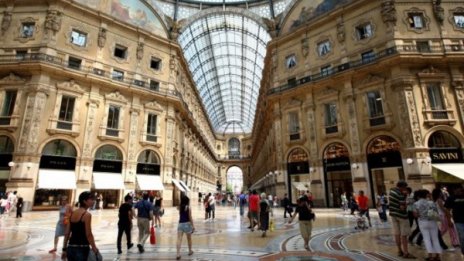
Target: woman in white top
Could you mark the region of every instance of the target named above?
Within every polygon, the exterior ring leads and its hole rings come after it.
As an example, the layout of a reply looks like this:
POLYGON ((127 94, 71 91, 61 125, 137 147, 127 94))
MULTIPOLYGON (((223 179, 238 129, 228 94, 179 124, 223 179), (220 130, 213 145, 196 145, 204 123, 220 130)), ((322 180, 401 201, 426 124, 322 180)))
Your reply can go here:
POLYGON ((428 258, 424 259, 430 261, 435 261, 440 260, 440 255, 443 251, 439 243, 438 232, 438 228, 437 219, 439 219, 437 206, 434 202, 428 199, 431 196, 429 190, 420 190, 416 192, 419 200, 415 202, 413 208, 413 214, 418 220, 419 227, 424 239, 425 246, 428 253, 428 258))

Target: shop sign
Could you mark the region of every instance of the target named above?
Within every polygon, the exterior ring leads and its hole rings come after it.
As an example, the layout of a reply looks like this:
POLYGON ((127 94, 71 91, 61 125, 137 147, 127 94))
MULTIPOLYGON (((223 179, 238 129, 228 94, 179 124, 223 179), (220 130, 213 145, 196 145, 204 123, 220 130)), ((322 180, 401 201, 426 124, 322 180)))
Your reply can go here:
POLYGON ((156 164, 152 164, 138 163, 137 166, 137 174, 156 175, 160 175, 160 165, 156 164))
POLYGON ((326 171, 326 172, 337 171, 350 170, 350 161, 348 157, 340 157, 336 158, 333 158, 324 160, 324 167, 326 171))
POLYGON ((309 163, 307 162, 293 162, 287 164, 287 170, 288 174, 309 174, 309 163))
POLYGON ((452 163, 461 162, 463 161, 463 157, 462 152, 459 148, 451 148, 449 149, 430 149, 430 156, 432 160, 433 163, 452 163))
POLYGON ((74 170, 75 168, 76 162, 76 158, 74 157, 53 156, 48 155, 43 155, 42 157, 41 155, 40 166, 38 166, 42 169, 51 169, 70 170, 74 170))
POLYGON ((117 173, 121 173, 122 171, 122 161, 118 161, 100 160, 95 160, 94 162, 93 171, 96 172, 102 172, 117 173))
POLYGON ((368 160, 368 164, 370 169, 377 168, 398 167, 403 167, 402 162, 401 153, 398 151, 387 151, 389 152, 384 152, 372 154, 368 154, 367 156, 368 160))

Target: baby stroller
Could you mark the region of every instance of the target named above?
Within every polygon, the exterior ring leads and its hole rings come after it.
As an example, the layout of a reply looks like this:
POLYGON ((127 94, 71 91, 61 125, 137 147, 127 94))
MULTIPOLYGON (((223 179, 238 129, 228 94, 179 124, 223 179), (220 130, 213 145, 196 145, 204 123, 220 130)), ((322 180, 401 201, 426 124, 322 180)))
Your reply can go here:
POLYGON ((359 212, 358 216, 355 217, 356 221, 356 224, 355 229, 358 230, 366 230, 368 228, 366 220, 366 218, 362 212, 359 212))

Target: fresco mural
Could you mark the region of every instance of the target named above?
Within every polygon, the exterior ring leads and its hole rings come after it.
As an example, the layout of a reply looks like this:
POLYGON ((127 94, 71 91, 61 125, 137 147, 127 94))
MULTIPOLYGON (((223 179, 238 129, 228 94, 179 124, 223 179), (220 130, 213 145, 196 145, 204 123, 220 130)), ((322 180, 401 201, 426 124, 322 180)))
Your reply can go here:
POLYGON ((94 9, 98 9, 100 5, 101 0, 75 0, 75 2, 79 3, 86 6, 90 7, 94 9))
POLYGON ((165 36, 166 34, 161 22, 158 18, 143 2, 134 0, 112 0, 111 5, 111 15, 123 21, 134 25, 144 29, 153 33, 159 35, 165 36))
POLYGON ((293 9, 293 13, 289 16, 288 21, 284 27, 284 31, 295 28, 299 26, 309 20, 317 16, 319 16, 336 8, 342 5, 352 1, 353 0, 315 0, 311 1, 300 1, 298 5, 293 9))

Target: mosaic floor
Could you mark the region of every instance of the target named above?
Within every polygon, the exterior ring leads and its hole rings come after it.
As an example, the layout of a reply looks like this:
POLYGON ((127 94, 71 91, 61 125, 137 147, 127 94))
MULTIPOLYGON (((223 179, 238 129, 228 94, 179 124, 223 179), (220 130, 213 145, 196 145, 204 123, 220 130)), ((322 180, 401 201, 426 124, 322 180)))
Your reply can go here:
MULTIPOLYGON (((182 260, 211 261, 244 260, 269 261, 273 260, 288 261, 363 261, 367 260, 388 261, 399 261, 404 260, 396 256, 396 248, 390 232, 390 223, 382 224, 374 217, 372 228, 362 231, 356 230, 354 217, 337 209, 316 209, 317 219, 314 225, 313 236, 310 242, 310 252, 304 249, 302 239, 299 235, 298 224, 288 225, 284 218, 282 209, 274 209, 276 230, 261 238, 261 232, 247 230, 248 220, 242 220, 239 214, 239 210, 232 207, 217 207, 215 222, 204 222, 201 206, 194 205, 194 215, 196 231, 193 237, 193 255, 189 257, 185 237, 183 243, 182 260)), ((3 215, 0 220, 0 260, 60 260, 61 251, 54 254, 47 254, 53 246, 54 229, 58 216, 58 212, 49 211, 45 212, 26 212, 21 220, 3 215)), ((176 260, 177 212, 175 208, 168 208, 162 220, 162 227, 157 229, 157 245, 146 245, 146 252, 140 255, 135 247, 118 256, 115 244, 117 232, 117 210, 92 211, 93 216, 92 225, 97 244, 105 260, 176 260)), ((464 261, 459 249, 443 252, 442 261, 464 261)), ((425 256, 425 249, 411 245, 409 250, 422 261, 425 256)), ((136 225, 132 232, 136 243, 137 233, 136 225)), ((449 242, 449 237, 445 235, 445 241, 449 242)), ((58 247, 62 248, 62 238, 58 247)))

